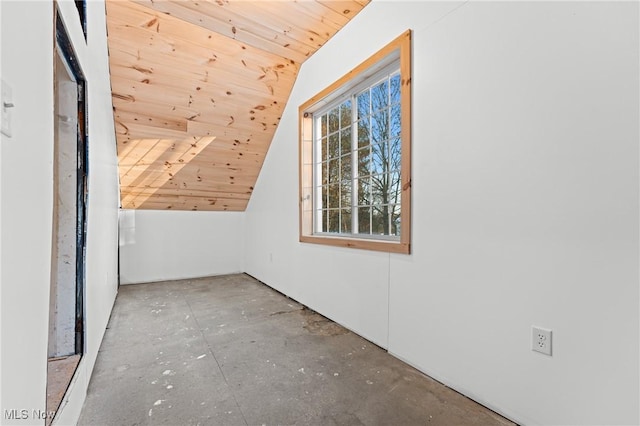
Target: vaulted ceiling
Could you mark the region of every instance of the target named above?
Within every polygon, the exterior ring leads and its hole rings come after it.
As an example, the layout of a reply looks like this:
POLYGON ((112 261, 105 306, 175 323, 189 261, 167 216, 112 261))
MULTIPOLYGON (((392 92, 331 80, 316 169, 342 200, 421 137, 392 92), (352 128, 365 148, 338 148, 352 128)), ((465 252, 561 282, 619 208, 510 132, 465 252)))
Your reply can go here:
POLYGON ((122 207, 129 209, 221 210, 240 211, 245 209, 301 64, 361 10, 371 0, 206 0, 190 1, 146 0, 136 1, 108 0, 107 5, 108 38, 113 102, 117 137, 122 207))

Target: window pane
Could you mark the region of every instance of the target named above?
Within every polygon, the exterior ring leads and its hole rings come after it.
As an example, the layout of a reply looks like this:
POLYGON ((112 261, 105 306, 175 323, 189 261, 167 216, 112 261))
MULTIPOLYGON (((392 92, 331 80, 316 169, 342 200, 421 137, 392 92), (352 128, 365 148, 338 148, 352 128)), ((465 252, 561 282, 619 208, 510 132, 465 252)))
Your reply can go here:
POLYGON ((346 100, 340 107, 340 127, 343 128, 349 127, 351 124, 352 117, 351 116, 352 112, 351 111, 351 100, 346 100))
POLYGON ((339 156, 340 155, 339 144, 339 134, 337 133, 329 136, 328 151, 328 158, 335 158, 339 156))
POLYGON ((327 135, 327 116, 326 114, 321 117, 321 136, 324 137, 327 135))
POLYGON ((358 210, 358 232, 362 234, 370 234, 370 225, 371 221, 370 219, 371 211, 371 207, 359 207, 358 210))
POLYGON ((384 205, 382 206, 374 206, 372 210, 372 234, 379 235, 389 235, 389 205, 384 205))
POLYGON ((350 182, 352 177, 352 164, 351 155, 347 155, 342 157, 341 156, 340 162, 341 160, 341 180, 345 182, 345 180, 350 182))
POLYGON ((338 159, 328 160, 328 168, 327 177, 328 183, 336 183, 340 180, 339 171, 339 161, 338 159))
POLYGON ((351 223, 352 217, 351 213, 351 209, 347 209, 342 209, 341 212, 341 224, 340 229, 342 233, 350 233, 352 232, 351 223))
POLYGON ((401 187, 400 172, 392 172, 390 175, 389 203, 395 203, 399 204, 401 197, 401 187))
POLYGON ((388 169, 388 143, 384 143, 371 145, 372 156, 371 169, 372 174, 376 174, 385 173, 388 169))
POLYGON ((390 93, 391 103, 394 104, 399 103, 400 101, 401 90, 400 85, 400 76, 401 75, 397 74, 393 76, 392 76, 390 80, 390 93))
POLYGON ((400 170, 401 164, 401 141, 399 138, 395 138, 390 141, 390 150, 389 154, 390 158, 389 163, 389 170, 400 170))
POLYGON ((376 111, 387 107, 389 98, 388 89, 388 84, 387 79, 371 89, 371 93, 372 111, 376 111))
POLYGON ((370 112, 370 94, 368 89, 362 93, 357 97, 358 107, 358 118, 360 119, 366 117, 370 112))
POLYGON ((341 131, 340 136, 341 134, 341 155, 344 155, 350 153, 351 149, 351 128, 349 127, 341 131))
POLYGON ((340 217, 340 211, 336 209, 337 210, 329 210, 328 213, 328 232, 332 232, 337 233, 340 229, 340 225, 339 221, 340 217))
POLYGON ((366 117, 358 122, 358 146, 359 148, 370 144, 370 127, 369 129, 370 121, 370 117, 366 117))
POLYGON ((390 137, 395 137, 401 135, 401 109, 400 105, 396 105, 391 108, 390 132, 390 137))
POLYGON ((328 202, 327 207, 330 208, 336 208, 340 207, 339 200, 340 193, 339 191, 340 187, 339 183, 333 183, 328 185, 328 202))
POLYGON ((329 133, 332 133, 338 130, 339 126, 339 109, 340 108, 336 107, 329 112, 328 117, 328 121, 329 133))
POLYGON ((389 174, 379 174, 371 176, 371 184, 372 200, 371 204, 385 204, 389 202, 389 193, 390 189, 389 184, 389 174))
POLYGON ((352 203, 352 185, 351 181, 343 181, 341 184, 341 203, 340 208, 350 207, 352 203))
POLYGON ((326 161, 328 154, 327 138, 323 138, 320 143, 321 143, 321 158, 319 158, 317 162, 326 161))
POLYGON ((401 213, 400 205, 394 205, 389 207, 391 211, 390 216, 390 227, 391 225, 390 233, 391 235, 400 236, 400 223, 401 225, 400 216, 400 211, 401 213))
POLYGON ((362 206, 371 204, 371 190, 370 177, 366 177, 358 179, 358 205, 362 206))
POLYGON ((365 176, 370 174, 371 164, 370 147, 367 146, 358 150, 358 174, 361 176, 365 176))
POLYGON ((377 143, 385 140, 389 138, 389 115, 388 110, 384 110, 377 113, 372 117, 371 127, 372 139, 372 143, 377 143))
POLYGON ((327 184, 328 169, 328 165, 326 161, 322 163, 321 176, 319 176, 318 183, 323 185, 327 184))
POLYGON ((318 207, 323 208, 327 208, 327 199, 328 187, 325 185, 317 189, 321 191, 322 199, 322 205, 318 207))
POLYGON ((323 209, 322 220, 322 232, 327 232, 328 227, 327 226, 328 223, 327 222, 328 217, 327 210, 325 209, 323 209))

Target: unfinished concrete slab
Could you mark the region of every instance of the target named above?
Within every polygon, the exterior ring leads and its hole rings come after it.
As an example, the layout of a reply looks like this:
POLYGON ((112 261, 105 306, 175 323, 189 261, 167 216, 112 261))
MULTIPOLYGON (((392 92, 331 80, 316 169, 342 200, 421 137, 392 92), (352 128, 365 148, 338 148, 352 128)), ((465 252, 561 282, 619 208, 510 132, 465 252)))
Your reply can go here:
POLYGON ((357 335, 286 297, 245 274, 127 286, 121 287, 98 357, 79 425, 159 424, 246 425, 280 424, 327 425, 510 425, 509 421, 428 377, 357 335))
MULTIPOLYGON (((48 359, 47 368, 47 393, 46 412, 56 412, 65 394, 80 361, 81 355, 66 356, 48 359)), ((48 425, 52 423, 53 418, 48 415, 45 424, 48 425)))

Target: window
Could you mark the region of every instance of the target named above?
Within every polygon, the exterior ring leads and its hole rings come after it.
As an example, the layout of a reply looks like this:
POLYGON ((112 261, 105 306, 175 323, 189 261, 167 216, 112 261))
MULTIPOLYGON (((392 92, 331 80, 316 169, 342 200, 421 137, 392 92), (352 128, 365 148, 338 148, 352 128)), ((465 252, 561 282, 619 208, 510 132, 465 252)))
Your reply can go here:
POLYGON ((411 32, 407 31, 363 63, 300 107, 300 241, 391 252, 410 253, 410 192, 411 186, 410 161, 411 76, 410 49, 411 32))

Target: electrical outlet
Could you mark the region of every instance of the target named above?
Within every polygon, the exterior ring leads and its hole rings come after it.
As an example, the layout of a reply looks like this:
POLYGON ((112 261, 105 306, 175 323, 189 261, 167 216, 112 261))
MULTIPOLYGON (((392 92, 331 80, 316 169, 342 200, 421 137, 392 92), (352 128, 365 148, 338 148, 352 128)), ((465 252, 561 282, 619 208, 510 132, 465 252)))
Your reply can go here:
POLYGON ((532 326, 532 350, 538 352, 551 356, 552 354, 552 331, 550 330, 534 326, 532 326))

